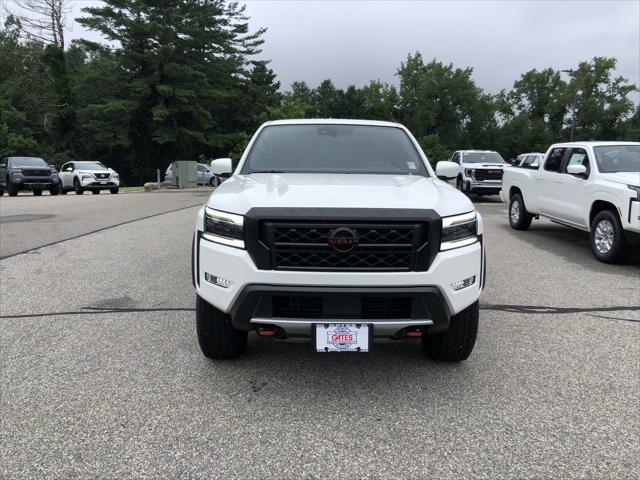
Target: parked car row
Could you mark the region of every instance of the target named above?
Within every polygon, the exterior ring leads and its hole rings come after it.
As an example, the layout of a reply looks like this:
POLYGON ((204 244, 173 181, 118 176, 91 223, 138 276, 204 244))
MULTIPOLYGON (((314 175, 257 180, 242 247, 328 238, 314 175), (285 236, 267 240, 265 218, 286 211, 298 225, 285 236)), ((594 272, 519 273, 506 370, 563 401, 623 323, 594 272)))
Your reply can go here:
POLYGON ((474 150, 457 150, 448 162, 443 162, 455 177, 456 187, 467 195, 489 195, 500 194, 502 200, 509 204, 509 222, 514 229, 523 230, 528 228, 534 219, 544 216, 554 222, 589 232, 593 253, 598 260, 609 263, 615 263, 627 257, 631 248, 640 246, 640 142, 572 142, 552 145, 546 153, 534 152, 521 154, 508 165, 496 151, 474 150))
POLYGON ((44 159, 37 157, 9 157, 0 160, 0 196, 4 195, 5 189, 10 196, 15 196, 22 190, 32 191, 35 196, 41 195, 44 190, 48 190, 51 195, 65 194, 72 189, 77 194, 81 194, 85 191, 90 191, 94 194, 99 194, 101 190, 108 190, 113 194, 118 194, 120 181, 118 173, 99 162, 74 161, 65 163, 59 173, 54 165, 49 165, 44 159))

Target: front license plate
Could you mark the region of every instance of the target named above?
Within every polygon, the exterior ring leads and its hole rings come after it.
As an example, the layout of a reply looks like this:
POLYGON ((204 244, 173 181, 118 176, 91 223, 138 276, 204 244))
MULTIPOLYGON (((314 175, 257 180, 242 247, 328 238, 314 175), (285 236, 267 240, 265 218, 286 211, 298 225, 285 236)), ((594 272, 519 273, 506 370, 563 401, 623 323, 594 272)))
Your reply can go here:
POLYGON ((107 182, 105 181, 100 181, 100 184, 105 185, 106 185, 107 182))
POLYGON ((340 323, 332 324, 315 324, 315 336, 316 350, 319 352, 368 352, 370 349, 371 338, 370 337, 372 330, 370 326, 366 324, 340 323))

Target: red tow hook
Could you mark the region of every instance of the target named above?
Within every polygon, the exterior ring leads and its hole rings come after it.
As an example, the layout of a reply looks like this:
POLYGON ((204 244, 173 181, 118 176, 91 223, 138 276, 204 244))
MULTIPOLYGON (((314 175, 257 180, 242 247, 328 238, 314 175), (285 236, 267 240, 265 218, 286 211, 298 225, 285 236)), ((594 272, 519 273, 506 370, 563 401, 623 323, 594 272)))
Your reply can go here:
POLYGON ((421 337, 423 336, 423 332, 419 330, 416 330, 412 331, 406 331, 405 334, 406 337, 421 337))
POLYGON ((265 328, 258 330, 258 334, 261 336, 269 337, 277 335, 275 334, 278 332, 274 329, 263 329, 265 328))

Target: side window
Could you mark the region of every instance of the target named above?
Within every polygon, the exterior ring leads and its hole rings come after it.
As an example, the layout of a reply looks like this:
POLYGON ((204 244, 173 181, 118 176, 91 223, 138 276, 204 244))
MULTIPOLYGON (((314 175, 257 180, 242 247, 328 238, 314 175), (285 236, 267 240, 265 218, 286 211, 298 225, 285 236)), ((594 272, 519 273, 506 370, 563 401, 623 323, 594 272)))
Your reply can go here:
POLYGON ((197 165, 197 168, 198 172, 204 172, 206 171, 205 167, 204 167, 201 165, 197 165))
POLYGON ((451 161, 456 163, 460 164, 460 154, 459 152, 455 152, 453 156, 451 161))
POLYGON ((562 161, 567 150, 567 147, 559 147, 552 149, 547 158, 544 168, 545 170, 553 172, 560 172, 562 161))
POLYGON ((523 167, 527 167, 531 168, 531 164, 534 163, 536 157, 533 155, 529 155, 527 156, 526 156, 523 163, 522 164, 523 167))
POLYGON ((588 176, 590 172, 590 168, 588 155, 585 149, 579 148, 574 148, 569 152, 568 159, 564 164, 562 168, 562 173, 567 173, 567 167, 570 165, 584 165, 586 168, 586 176, 588 176))

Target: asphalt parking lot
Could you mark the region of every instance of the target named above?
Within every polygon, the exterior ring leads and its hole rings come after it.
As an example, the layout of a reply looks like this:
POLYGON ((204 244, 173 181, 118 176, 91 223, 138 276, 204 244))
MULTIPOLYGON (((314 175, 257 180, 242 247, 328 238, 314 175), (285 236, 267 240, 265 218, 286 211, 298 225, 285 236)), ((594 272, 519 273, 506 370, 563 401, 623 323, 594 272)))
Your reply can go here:
POLYGON ((481 299, 481 321, 478 342, 468 361, 453 365, 434 363, 423 357, 418 342, 376 344, 370 354, 325 355, 313 353, 306 343, 278 342, 251 336, 245 357, 230 363, 214 363, 201 356, 196 340, 189 258, 195 211, 206 199, 206 191, 116 195, 0 198, 0 478, 97 478, 153 477, 178 478, 640 478, 640 261, 636 254, 624 265, 605 265, 593 259, 586 234, 544 221, 536 222, 528 232, 511 231, 506 218, 506 206, 493 199, 477 203, 485 219, 488 257, 488 285, 481 299))

